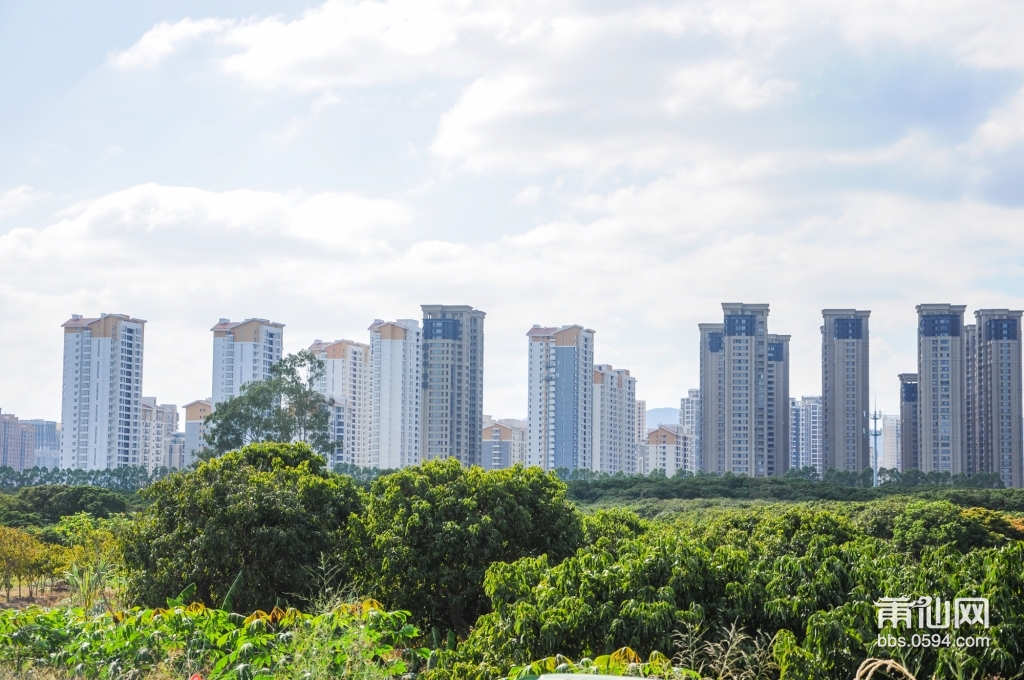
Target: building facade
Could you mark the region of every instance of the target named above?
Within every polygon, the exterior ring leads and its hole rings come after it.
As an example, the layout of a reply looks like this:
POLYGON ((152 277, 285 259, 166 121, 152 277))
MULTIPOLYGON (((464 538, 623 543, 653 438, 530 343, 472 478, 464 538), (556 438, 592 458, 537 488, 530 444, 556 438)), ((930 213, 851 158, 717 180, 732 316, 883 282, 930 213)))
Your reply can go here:
POLYGON ((901 417, 896 415, 883 415, 881 432, 882 448, 879 458, 879 467, 894 470, 901 470, 902 463, 901 452, 902 438, 901 417))
POLYGON ((484 414, 482 436, 484 456, 483 467, 488 470, 505 469, 517 464, 525 464, 528 438, 528 422, 516 419, 503 419, 495 420, 484 414))
POLYGON ((684 430, 683 426, 663 424, 648 434, 648 440, 646 457, 647 475, 657 470, 663 471, 667 477, 673 477, 679 472, 696 473, 696 463, 694 447, 695 437, 684 430))
POLYGON ((423 458, 427 460, 454 457, 465 465, 482 465, 482 413, 485 313, 464 305, 422 305, 423 317, 422 394, 422 424, 423 458))
POLYGON ((919 389, 918 375, 914 373, 905 373, 898 376, 900 383, 900 433, 901 437, 900 450, 900 470, 904 472, 913 469, 921 469, 919 439, 920 433, 918 405, 919 389))
POLYGON ((1020 323, 1022 312, 1005 309, 984 309, 975 311, 975 324, 964 327, 965 371, 965 437, 966 443, 963 470, 969 476, 979 473, 998 474, 1006 487, 1021 488, 1022 481, 1022 403, 1020 323))
POLYGON ((183 470, 192 462, 186 454, 185 443, 185 434, 179 431, 171 434, 169 444, 169 458, 168 467, 177 470, 183 470))
POLYGON ((378 319, 370 327, 371 376, 369 466, 384 469, 397 469, 417 464, 421 461, 422 337, 419 321, 411 319, 384 322, 378 319))
POLYGON ((723 474, 727 471, 752 476, 782 476, 789 468, 789 336, 769 334, 767 324, 769 305, 762 304, 723 303, 724 320, 722 324, 700 324, 701 341, 702 449, 698 456, 703 471, 723 474))
POLYGON ((40 419, 33 419, 20 421, 33 426, 35 433, 35 443, 34 466, 42 468, 53 469, 60 467, 60 424, 55 421, 48 421, 40 419))
POLYGON ((281 360, 283 351, 283 324, 261 319, 247 319, 241 322, 234 322, 223 318, 211 329, 214 335, 212 399, 214 406, 225 400, 239 395, 242 385, 249 382, 265 380, 270 377, 270 367, 281 360))
POLYGON ((61 468, 90 470, 139 465, 141 453, 140 415, 141 409, 145 321, 120 314, 103 314, 98 318, 86 318, 76 315, 62 325, 64 332, 61 440, 61 468))
POLYGON ((870 409, 869 362, 869 311, 849 309, 824 309, 821 329, 822 351, 822 404, 823 450, 825 467, 858 472, 873 465, 868 417, 870 409))
POLYGON ((964 472, 966 443, 965 420, 965 353, 963 327, 963 315, 966 307, 962 305, 936 304, 917 305, 918 321, 918 397, 919 455, 920 469, 926 473, 934 471, 958 474, 964 472))
POLYGON ((329 342, 315 340, 308 350, 324 362, 324 372, 316 387, 318 392, 333 402, 331 407, 330 430, 335 446, 329 461, 330 466, 341 464, 354 464, 362 467, 371 466, 370 447, 371 380, 371 350, 369 345, 348 340, 329 342))
POLYGON ((679 423, 688 433, 694 437, 695 449, 699 450, 700 444, 702 426, 701 419, 701 395, 699 389, 690 389, 686 397, 681 398, 680 406, 679 423))
POLYGON ((798 470, 809 466, 815 468, 820 479, 824 472, 822 461, 822 400, 820 396, 804 396, 799 399, 790 398, 790 467, 798 470))
POLYGON ((548 469, 589 469, 593 466, 594 370, 594 331, 578 325, 547 327, 536 325, 528 331, 528 416, 529 428, 527 458, 528 464, 548 469))
POLYGON ((594 472, 636 474, 640 468, 637 461, 636 381, 626 369, 614 369, 611 365, 599 364, 594 366, 592 375, 593 387, 592 435, 591 439, 593 448, 591 468, 594 472))
POLYGON ((212 414, 213 408, 212 399, 194 401, 184 406, 185 418, 184 436, 182 441, 184 461, 180 468, 186 467, 196 460, 206 447, 207 418, 212 414))
POLYGON ((34 426, 25 421, 22 421, 13 414, 0 414, 0 467, 9 467, 17 471, 27 470, 36 466, 35 454, 36 434, 34 426))
POLYGON ((150 474, 162 467, 172 467, 172 449, 173 437, 178 432, 179 418, 177 405, 169 404, 158 405, 155 397, 143 397, 141 401, 140 416, 141 452, 139 465, 145 467, 150 474))

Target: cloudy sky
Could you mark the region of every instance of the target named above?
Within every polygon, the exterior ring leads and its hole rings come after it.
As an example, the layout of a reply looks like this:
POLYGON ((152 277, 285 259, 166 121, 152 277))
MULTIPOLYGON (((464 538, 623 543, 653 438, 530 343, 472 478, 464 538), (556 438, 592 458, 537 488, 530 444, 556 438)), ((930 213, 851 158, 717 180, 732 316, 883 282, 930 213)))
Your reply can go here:
POLYGON ((148 320, 144 393, 178 405, 211 394, 211 326, 220 318, 263 317, 286 323, 286 351, 297 351, 316 338, 365 340, 373 319, 417 318, 421 303, 470 304, 487 312, 485 412, 517 418, 526 414, 526 332, 532 324, 582 324, 597 330, 597 361, 631 369, 649 406, 673 406, 698 380, 697 323, 721 319, 721 301, 769 302, 769 331, 792 334, 792 394, 819 394, 820 309, 850 306, 872 310, 872 383, 880 408, 894 410, 898 372, 915 370, 915 305, 924 301, 1022 309, 1024 300, 1024 5, 1017 0, 672 1, 331 0, 323 4, 266 1, 0 2, 0 409, 26 417, 60 418, 62 323, 72 314, 126 313, 148 320))

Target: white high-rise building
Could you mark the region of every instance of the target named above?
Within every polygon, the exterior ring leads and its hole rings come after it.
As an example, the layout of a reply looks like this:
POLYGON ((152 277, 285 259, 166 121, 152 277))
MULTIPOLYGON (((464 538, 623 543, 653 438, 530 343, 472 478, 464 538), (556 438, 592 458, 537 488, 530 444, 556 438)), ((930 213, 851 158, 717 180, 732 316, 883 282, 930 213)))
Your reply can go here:
POLYGON ((370 390, 369 447, 368 466, 383 469, 396 469, 418 464, 421 459, 421 373, 422 339, 419 322, 413 319, 400 319, 391 323, 377 319, 370 327, 370 359, 371 367, 370 390))
POLYGON ((901 420, 900 415, 882 415, 882 450, 879 459, 879 467, 888 469, 899 470, 901 466, 901 443, 902 439, 901 420))
POLYGON ((594 331, 578 325, 563 326, 559 328, 534 325, 527 333, 529 348, 528 398, 529 430, 526 464, 539 466, 545 469, 591 469, 594 449, 592 439, 594 424, 594 331))
POLYGON ((656 470, 663 470, 668 477, 672 477, 679 471, 695 473, 697 468, 694 447, 695 437, 687 432, 683 426, 671 425, 662 425, 648 434, 647 455, 647 475, 656 470))
POLYGON ((326 397, 334 400, 331 416, 331 433, 336 445, 329 464, 353 464, 365 467, 370 465, 370 387, 371 379, 370 360, 371 350, 369 345, 346 340, 327 342, 316 340, 308 349, 325 363, 324 374, 316 389, 326 397))
POLYGON ((141 464, 140 418, 143 368, 144 321, 120 314, 103 314, 98 318, 84 318, 77 314, 64 324, 64 346, 60 464, 62 468, 94 470, 141 464))
POLYGON ((194 401, 184 406, 185 416, 185 423, 184 438, 182 443, 183 449, 182 468, 186 467, 191 464, 206 447, 206 418, 212 414, 213 406, 211 399, 194 401))
POLYGON ((820 396, 804 396, 799 400, 790 398, 790 467, 797 470, 809 466, 814 467, 820 477, 824 474, 823 457, 823 447, 822 400, 820 396))
POLYGON ((238 395, 243 384, 253 381, 266 380, 270 375, 270 367, 282 359, 284 324, 258 319, 247 319, 242 322, 234 322, 223 318, 211 329, 214 335, 212 400, 214 405, 238 395))
POLYGON ((701 447, 701 431, 702 427, 701 418, 701 394, 699 389, 689 389, 687 397, 682 397, 680 406, 679 423, 684 429, 684 432, 694 437, 694 448, 695 452, 699 452, 701 447))
POLYGON ((594 472, 636 474, 640 467, 637 459, 636 380, 624 369, 614 369, 611 365, 599 364, 593 367, 593 468, 594 472))
POLYGON ((175 467, 172 463, 172 450, 173 436, 178 430, 178 411, 176 405, 170 404, 157 405, 155 397, 143 397, 140 410, 140 419, 141 449, 140 464, 150 473, 161 467, 175 467))

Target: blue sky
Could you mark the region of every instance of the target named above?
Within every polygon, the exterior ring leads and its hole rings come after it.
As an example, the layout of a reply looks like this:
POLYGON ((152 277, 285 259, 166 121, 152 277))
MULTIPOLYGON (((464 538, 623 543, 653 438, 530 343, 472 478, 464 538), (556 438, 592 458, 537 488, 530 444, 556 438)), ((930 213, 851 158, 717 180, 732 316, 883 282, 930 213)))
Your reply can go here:
POLYGON ((825 306, 872 309, 872 384, 882 409, 895 409, 897 373, 915 370, 915 304, 944 301, 974 308, 1024 308, 1024 40, 1024 4, 1006 1, 947 2, 541 2, 386 0, 316 4, 263 2, 1 3, 0 12, 0 314, 0 409, 27 417, 59 418, 61 324, 72 313, 124 312, 148 320, 145 393, 178 405, 210 394, 211 328, 218 318, 266 317, 286 323, 286 350, 297 351, 317 338, 365 340, 372 320, 417 317, 420 303, 470 304, 488 312, 485 411, 500 417, 526 414, 526 337, 530 325, 582 324, 597 330, 597 361, 631 369, 649 406, 673 406, 698 380, 696 323, 720 319, 722 301, 771 302, 770 330, 792 335, 792 395, 820 392, 819 323, 825 306))

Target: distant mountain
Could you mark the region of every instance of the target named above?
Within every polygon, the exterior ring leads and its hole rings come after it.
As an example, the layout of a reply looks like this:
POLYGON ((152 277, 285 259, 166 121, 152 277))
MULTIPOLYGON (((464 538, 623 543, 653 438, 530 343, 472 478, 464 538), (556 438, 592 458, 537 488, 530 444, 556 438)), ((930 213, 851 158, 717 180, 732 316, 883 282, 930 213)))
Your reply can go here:
POLYGON ((647 424, 648 429, 654 429, 663 424, 668 424, 677 425, 679 421, 680 408, 663 407, 665 408, 657 408, 646 410, 647 424))

